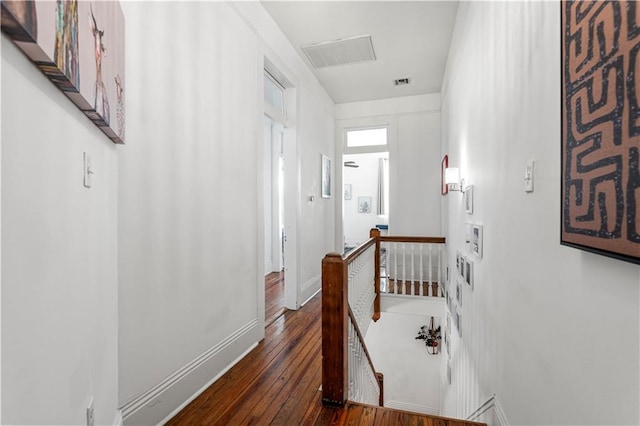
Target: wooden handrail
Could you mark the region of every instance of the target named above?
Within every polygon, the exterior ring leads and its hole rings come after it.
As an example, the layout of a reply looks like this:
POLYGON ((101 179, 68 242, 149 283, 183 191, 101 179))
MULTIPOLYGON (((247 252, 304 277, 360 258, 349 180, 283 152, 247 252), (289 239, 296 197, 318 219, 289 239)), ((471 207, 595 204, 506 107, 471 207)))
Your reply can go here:
POLYGON ((381 242, 393 242, 420 243, 445 244, 447 238, 441 237, 427 237, 405 236, 380 236, 379 238, 381 242))
POLYGON ((351 263, 359 256, 363 253, 371 246, 376 243, 376 238, 370 238, 370 239, 362 243, 354 249, 352 250, 343 257, 347 265, 351 263))
POLYGON ((380 400, 379 405, 383 407, 383 398, 382 400, 383 390, 382 392, 383 387, 381 382, 382 380, 382 374, 376 372, 372 359, 367 348, 365 341, 358 324, 355 315, 349 306, 348 313, 351 321, 354 327, 357 336, 363 349, 367 359, 372 372, 373 372, 376 377, 380 393, 380 400))

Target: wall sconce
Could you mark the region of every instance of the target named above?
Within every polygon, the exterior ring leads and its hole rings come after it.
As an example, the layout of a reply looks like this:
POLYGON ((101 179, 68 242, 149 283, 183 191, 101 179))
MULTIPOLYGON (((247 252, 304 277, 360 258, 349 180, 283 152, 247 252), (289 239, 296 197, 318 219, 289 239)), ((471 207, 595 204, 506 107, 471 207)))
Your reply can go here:
POLYGON ((458 191, 464 193, 464 180, 461 180, 459 176, 459 168, 455 167, 448 167, 445 171, 445 182, 447 185, 449 191, 458 191))

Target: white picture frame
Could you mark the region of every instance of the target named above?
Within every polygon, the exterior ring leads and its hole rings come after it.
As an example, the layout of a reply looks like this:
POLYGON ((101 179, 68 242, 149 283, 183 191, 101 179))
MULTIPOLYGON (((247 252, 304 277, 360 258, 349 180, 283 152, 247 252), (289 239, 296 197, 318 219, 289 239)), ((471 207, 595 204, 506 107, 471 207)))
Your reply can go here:
POLYGON ((321 198, 331 198, 331 187, 332 165, 332 160, 327 156, 321 153, 321 198))
POLYGON ((360 196, 362 197, 358 197, 358 212, 361 213, 371 213, 372 211, 372 197, 370 196, 360 196))
POLYGON ((472 253, 479 258, 482 258, 483 254, 483 226, 473 224, 471 232, 471 242, 470 244, 472 253))
POLYGON ((465 258, 465 269, 464 280, 471 289, 475 288, 474 287, 474 264, 472 260, 467 258, 466 260, 465 258))
POLYGON ((344 184, 344 200, 351 200, 352 196, 352 185, 350 184, 344 184))
POLYGON ((463 287, 463 283, 459 278, 456 282, 456 293, 455 291, 457 305, 461 308, 462 306, 462 297, 463 287))
POLYGON ((464 194, 464 198, 465 210, 467 214, 472 214, 473 212, 473 201, 474 185, 470 185, 466 187, 464 194))

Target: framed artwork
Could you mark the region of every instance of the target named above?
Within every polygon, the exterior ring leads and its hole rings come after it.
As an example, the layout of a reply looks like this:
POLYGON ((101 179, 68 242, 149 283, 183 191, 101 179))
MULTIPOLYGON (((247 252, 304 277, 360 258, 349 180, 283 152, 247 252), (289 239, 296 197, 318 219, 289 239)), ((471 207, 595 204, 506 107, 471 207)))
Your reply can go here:
POLYGON ((441 194, 444 195, 448 194, 448 186, 445 182, 445 172, 448 167, 448 155, 445 155, 441 163, 441 194))
POLYGON ((332 166, 332 162, 330 158, 322 153, 321 164, 321 194, 322 198, 331 198, 331 182, 332 166))
POLYGON ((465 226, 465 246, 466 250, 471 251, 472 249, 471 245, 472 229, 472 224, 470 223, 466 223, 465 226))
POLYGON ((457 279, 456 286, 456 301, 458 306, 461 307, 462 307, 462 281, 458 280, 457 279))
POLYGON ((471 234, 471 252, 478 257, 482 259, 482 255, 483 249, 482 250, 483 243, 483 225, 472 225, 471 234))
POLYGON ((465 209, 466 213, 471 214, 473 213, 473 198, 474 186, 470 185, 466 187, 464 194, 465 209))
POLYGON ((639 57, 640 33, 638 26, 640 8, 635 1, 621 1, 588 3, 577 1, 561 2, 562 137, 561 148, 561 244, 640 265, 640 117, 639 57))
POLYGON ((2 20, 1 29, 24 52, 55 86, 59 89, 103 132, 115 143, 122 144, 125 139, 125 59, 124 16, 119 1, 47 1, 1 0, 0 5, 2 20))
POLYGON ((351 194, 352 192, 352 185, 350 184, 344 184, 344 200, 351 200, 352 196, 351 194))
POLYGON ((460 252, 456 252, 456 267, 457 273, 461 275, 463 271, 462 264, 463 258, 460 252))
POLYGON ((361 213, 371 213, 372 209, 372 197, 368 196, 361 196, 363 197, 358 197, 358 212, 361 213))
POLYGON ((466 260, 465 258, 465 268, 464 279, 467 284, 473 289, 474 281, 474 274, 473 261, 467 258, 466 260))
POLYGON ((462 337, 462 312, 458 310, 456 311, 457 323, 458 334, 461 339, 462 337))

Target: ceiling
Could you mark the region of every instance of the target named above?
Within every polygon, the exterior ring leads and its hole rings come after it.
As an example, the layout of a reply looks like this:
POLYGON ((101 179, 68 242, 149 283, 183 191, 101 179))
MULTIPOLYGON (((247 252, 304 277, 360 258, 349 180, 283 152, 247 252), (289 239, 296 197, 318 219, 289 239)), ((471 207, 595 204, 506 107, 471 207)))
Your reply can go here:
POLYGON ((342 103, 440 92, 440 90, 458 5, 457 1, 263 1, 263 5, 336 103, 342 103), (376 60, 314 69, 301 47, 312 44, 356 36, 365 34, 371 35, 376 60), (410 85, 394 86, 394 79, 410 78, 410 85))

